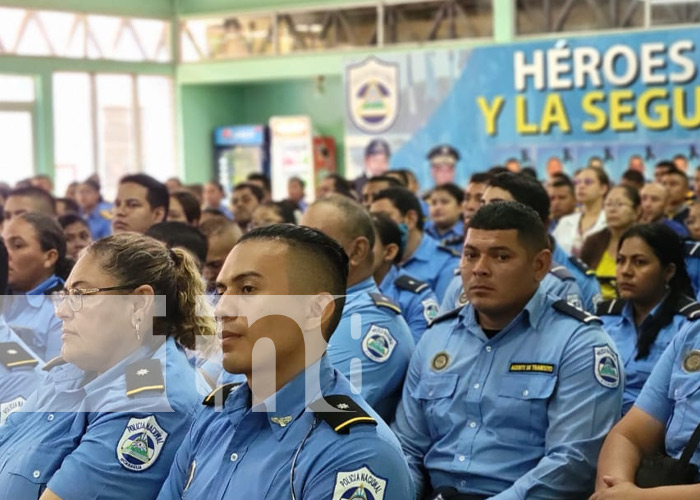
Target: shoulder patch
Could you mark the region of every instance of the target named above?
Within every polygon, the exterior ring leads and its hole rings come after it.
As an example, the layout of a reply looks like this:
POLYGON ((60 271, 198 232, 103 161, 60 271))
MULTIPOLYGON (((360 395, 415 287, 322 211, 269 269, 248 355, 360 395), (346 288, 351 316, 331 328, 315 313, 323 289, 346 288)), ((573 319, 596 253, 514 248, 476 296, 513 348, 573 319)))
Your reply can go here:
POLYGON ((613 349, 608 345, 594 346, 594 372, 596 380, 603 386, 607 388, 613 389, 618 387, 620 382, 619 360, 617 355, 613 349))
POLYGON ((22 367, 34 367, 40 362, 17 342, 5 342, 0 344, 0 364, 9 370, 22 367))
POLYGON ((429 328, 438 323, 458 316, 464 306, 456 307, 456 308, 441 315, 439 315, 429 323, 428 328, 429 328))
POLYGON ((577 308, 573 306, 565 300, 560 300, 553 303, 552 306, 554 309, 562 313, 575 318, 582 322, 587 324, 596 323, 602 323, 598 317, 591 314, 581 309, 577 308))
POLYGON ((313 402, 309 407, 319 418, 329 424, 337 434, 348 434, 351 427, 361 423, 377 425, 377 421, 367 413, 350 397, 346 395, 330 395, 313 402))
POLYGON ((390 309, 399 314, 402 312, 399 306, 389 298, 384 295, 380 293, 372 292, 368 292, 373 301, 376 306, 390 309))
POLYGON ((167 432, 159 425, 154 414, 143 418, 130 418, 117 446, 117 457, 121 465, 126 469, 135 472, 141 472, 151 467, 157 460, 168 436, 167 432))
POLYGON ((22 396, 18 396, 18 397, 8 402, 0 403, 0 427, 2 427, 11 414, 21 409, 26 401, 22 396))
POLYGON ((53 358, 46 363, 42 369, 42 370, 46 371, 50 371, 52 369, 56 367, 68 363, 60 356, 58 356, 53 358))
POLYGON ((127 396, 132 397, 140 393, 148 391, 152 391, 165 392, 165 383, 161 361, 158 359, 146 359, 126 366, 126 374, 127 396))
POLYGON ((372 324, 362 341, 362 348, 363 352, 367 358, 377 363, 384 363, 390 358, 397 344, 396 340, 388 328, 382 327, 372 324))
POLYGON ((397 288, 407 290, 417 294, 425 290, 429 285, 425 282, 404 274, 398 277, 394 282, 397 288))
POLYGON ((207 396, 202 402, 203 405, 208 406, 222 406, 228 397, 229 394, 239 386, 242 384, 238 383, 229 383, 218 387, 207 396))
POLYGON ((687 319, 692 321, 696 320, 700 318, 700 303, 688 298, 688 302, 680 305, 678 309, 677 313, 684 315, 687 319))
POLYGON ((458 251, 452 248, 446 246, 442 244, 438 244, 437 247, 439 249, 450 254, 454 257, 460 258, 462 254, 458 251))
POLYGON ((627 301, 620 299, 614 299, 612 300, 607 300, 598 302, 596 309, 596 316, 609 315, 620 315, 627 301))
POLYGON ((581 271, 588 275, 595 275, 594 271, 589 268, 582 260, 577 257, 573 255, 569 257, 569 261, 577 268, 581 271))
POLYGON ((340 471, 336 473, 335 484, 332 500, 343 500, 347 499, 354 500, 384 500, 385 496, 388 479, 375 474, 368 466, 365 465, 359 469, 347 471, 340 471))
POLYGON ((558 265, 551 268, 549 272, 561 280, 575 280, 574 276, 570 272, 565 266, 558 265))
POLYGON ((685 248, 686 256, 700 258, 700 242, 696 241, 686 241, 685 244, 685 248))

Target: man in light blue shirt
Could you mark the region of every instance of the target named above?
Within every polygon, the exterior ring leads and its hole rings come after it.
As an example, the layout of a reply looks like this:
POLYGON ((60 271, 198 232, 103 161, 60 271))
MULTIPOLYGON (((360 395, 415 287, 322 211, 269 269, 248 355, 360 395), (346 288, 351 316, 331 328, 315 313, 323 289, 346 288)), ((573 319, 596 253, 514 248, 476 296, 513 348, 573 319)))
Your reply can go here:
POLYGON ((593 489, 597 456, 604 438, 620 414, 624 378, 615 348, 596 317, 541 292, 539 285, 552 263, 544 225, 534 210, 514 202, 500 202, 483 206, 472 218, 466 237, 461 269, 469 305, 437 318, 421 340, 411 361, 394 427, 408 460, 416 490, 430 498, 460 498, 459 494, 498 500, 585 498, 593 489))

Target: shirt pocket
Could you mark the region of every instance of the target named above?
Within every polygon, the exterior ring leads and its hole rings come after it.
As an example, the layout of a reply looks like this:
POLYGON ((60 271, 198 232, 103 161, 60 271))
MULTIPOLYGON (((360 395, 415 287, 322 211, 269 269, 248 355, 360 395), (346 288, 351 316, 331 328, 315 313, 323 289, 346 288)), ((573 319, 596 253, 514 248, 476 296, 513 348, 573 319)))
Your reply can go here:
POLYGON ((544 439, 548 424, 547 412, 549 401, 556 387, 557 379, 556 375, 532 374, 506 374, 502 379, 495 407, 494 421, 491 425, 499 429, 511 440, 520 440, 527 443, 540 446, 544 444, 544 439))
POLYGON ((7 492, 3 498, 38 499, 46 487, 51 478, 60 467, 68 451, 64 450, 42 446, 17 454, 14 460, 7 464, 8 477, 7 492))
POLYGON ((668 451, 672 452, 675 447, 672 443, 675 441, 681 442, 679 452, 684 447, 700 420, 700 373, 686 373, 679 370, 671 377, 669 397, 675 402, 672 415, 668 424, 667 439, 670 445, 668 451))
POLYGON ((457 374, 430 374, 422 379, 414 391, 413 396, 421 402, 427 419, 432 438, 436 439, 444 436, 454 426, 452 421, 456 416, 456 412, 451 411, 454 403, 454 397, 456 390, 459 377, 457 374))

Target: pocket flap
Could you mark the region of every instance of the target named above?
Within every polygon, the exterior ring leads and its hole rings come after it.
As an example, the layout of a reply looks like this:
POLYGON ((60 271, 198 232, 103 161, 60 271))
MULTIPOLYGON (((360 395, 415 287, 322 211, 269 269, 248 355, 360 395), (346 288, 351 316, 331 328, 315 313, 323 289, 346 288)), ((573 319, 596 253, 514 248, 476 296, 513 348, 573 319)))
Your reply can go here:
POLYGON ((535 399, 548 399, 552 394, 556 385, 557 377, 553 375, 534 374, 530 373, 524 374, 510 374, 503 376, 499 396, 510 397, 510 398, 526 400, 535 399))
POLYGON ((458 374, 443 374, 441 375, 432 375, 421 380, 414 393, 414 397, 426 400, 444 398, 449 397, 453 395, 455 391, 458 379, 458 374))

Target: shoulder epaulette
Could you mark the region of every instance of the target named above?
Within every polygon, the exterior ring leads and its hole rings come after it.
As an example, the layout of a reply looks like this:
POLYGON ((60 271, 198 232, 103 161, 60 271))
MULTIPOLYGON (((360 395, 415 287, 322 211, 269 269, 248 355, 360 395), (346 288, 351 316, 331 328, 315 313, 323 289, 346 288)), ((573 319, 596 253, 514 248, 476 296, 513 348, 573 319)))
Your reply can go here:
POLYGON ((677 313, 684 315, 688 319, 693 321, 700 318, 700 304, 694 300, 688 298, 687 302, 680 304, 677 313))
POLYGON ((369 294, 373 301, 376 306, 380 307, 384 307, 392 310, 398 314, 400 314, 401 310, 399 306, 389 298, 379 293, 371 292, 369 294))
POLYGON ((461 244, 464 242, 465 236, 463 235, 456 235, 449 237, 442 240, 441 243, 443 245, 454 245, 461 244))
POLYGON ((394 282, 397 288, 407 290, 417 294, 425 290, 429 285, 425 282, 414 278, 408 275, 400 275, 394 282))
POLYGON ((575 280, 574 276, 570 272, 566 267, 560 265, 552 267, 549 272, 561 280, 575 280))
POLYGON ((582 260, 577 257, 573 255, 569 257, 569 261, 577 268, 584 273, 588 275, 595 275, 594 271, 589 268, 582 260))
POLYGON ((454 276, 460 275, 461 271, 459 267, 456 267, 453 272, 454 276))
POLYGON ((461 252, 449 247, 442 244, 437 244, 437 248, 441 250, 451 254, 454 257, 461 257, 461 252))
POLYGON ((52 295, 56 292, 60 291, 64 289, 64 284, 62 283, 57 283, 56 285, 44 291, 44 295, 52 295))
POLYGON ((143 392, 150 391, 156 391, 161 392, 165 391, 165 383, 161 361, 158 359, 146 359, 126 366, 126 392, 127 396, 131 397, 143 392))
POLYGON ((460 312, 464 306, 460 306, 447 312, 440 315, 435 318, 429 323, 428 328, 442 321, 456 317, 460 312))
POLYGON ((553 303, 552 305, 554 309, 562 313, 575 318, 582 322, 587 324, 596 323, 602 323, 600 318, 589 313, 583 310, 573 306, 565 300, 560 300, 553 303))
POLYGON ((700 241, 686 241, 685 244, 685 248, 686 256, 700 258, 700 241))
POLYGON ((226 400, 231 392, 242 384, 239 383, 228 383, 218 387, 209 394, 201 403, 206 406, 211 406, 222 405, 226 400))
POLYGON ((348 434, 351 427, 358 424, 366 424, 377 425, 377 421, 372 417, 350 397, 346 395, 330 395, 315 401, 309 407, 319 418, 329 424, 337 434, 348 434))
POLYGON ((609 315, 620 315, 623 310, 625 305, 625 301, 621 299, 613 299, 599 302, 596 307, 596 316, 609 315))
POLYGON ((113 219, 113 215, 111 211, 112 210, 105 210, 107 209, 99 211, 100 216, 107 220, 111 220, 113 219))
POLYGON ((49 371, 54 368, 58 366, 60 366, 67 363, 61 356, 57 356, 46 362, 42 369, 44 371, 49 371))
POLYGON ((0 364, 9 370, 21 367, 34 367, 39 363, 37 359, 19 344, 16 342, 4 342, 0 344, 0 364))

